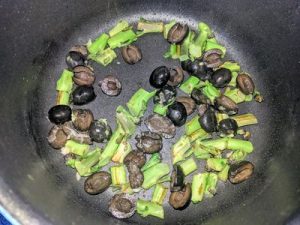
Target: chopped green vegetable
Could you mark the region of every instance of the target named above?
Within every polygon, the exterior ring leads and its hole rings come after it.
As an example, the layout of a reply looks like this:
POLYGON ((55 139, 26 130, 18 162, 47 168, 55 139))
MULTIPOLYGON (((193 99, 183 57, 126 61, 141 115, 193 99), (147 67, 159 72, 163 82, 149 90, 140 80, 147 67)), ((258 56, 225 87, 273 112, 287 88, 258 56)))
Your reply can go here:
POLYGON ((184 135, 173 145, 171 149, 172 151, 172 158, 173 164, 175 164, 180 161, 184 160, 189 155, 189 151, 187 151, 191 148, 191 144, 189 140, 188 136, 184 135))
POLYGON ((196 158, 201 159, 206 159, 211 158, 212 155, 215 156, 215 157, 220 155, 221 153, 221 151, 220 150, 213 147, 209 147, 205 146, 202 144, 201 139, 197 139, 192 145, 192 150, 196 158))
POLYGON ((228 85, 228 86, 235 87, 236 87, 237 83, 236 84, 236 79, 238 75, 238 73, 237 72, 233 72, 231 73, 232 77, 231 80, 228 85))
POLYGON ((57 91, 61 91, 69 93, 71 93, 73 86, 73 72, 72 72, 68 70, 64 69, 60 77, 57 81, 56 85, 56 89, 57 91))
POLYGON ((168 188, 161 184, 157 184, 155 187, 152 197, 152 200, 151 201, 160 205, 162 205, 167 193, 168 189, 168 188))
POLYGON ((140 19, 137 26, 137 30, 142 31, 144 32, 142 33, 160 33, 164 31, 164 26, 163 22, 159 22, 149 21, 142 18, 140 18, 140 19))
POLYGON ((196 131, 189 135, 188 136, 189 139, 191 143, 199 139, 200 140, 206 139, 211 137, 211 135, 205 131, 202 128, 197 130, 196 131))
POLYGON ((139 199, 137 202, 137 207, 136 205, 137 213, 139 214, 143 217, 152 216, 157 217, 163 219, 164 219, 164 210, 162 206, 153 202, 143 200, 139 199))
POLYGON ((108 44, 112 50, 118 47, 122 47, 128 45, 137 40, 137 36, 132 29, 128 29, 130 30, 122 31, 109 38, 108 43, 108 44))
POLYGON ((254 98, 253 97, 252 95, 246 95, 241 92, 240 89, 236 88, 233 89, 227 88, 224 94, 226 96, 230 98, 236 103, 238 104, 243 102, 246 101, 250 101, 254 98))
POLYGON ((222 57, 224 57, 226 53, 226 48, 223 46, 217 43, 216 42, 215 40, 207 39, 206 41, 205 52, 209 50, 216 49, 218 49, 222 51, 222 57))
POLYGON ((225 167, 227 164, 228 160, 223 158, 211 158, 207 159, 207 168, 211 170, 218 171, 222 171, 225 167))
POLYGON ((122 31, 123 31, 129 28, 129 24, 128 22, 124 20, 120 20, 109 32, 109 36, 111 37, 122 31))
POLYGON ((216 193, 216 189, 218 177, 217 174, 213 173, 209 173, 207 177, 206 185, 205 190, 205 195, 208 197, 213 197, 216 193))
POLYGON ((228 114, 224 113, 221 113, 217 112, 216 115, 218 123, 222 120, 229 118, 228 114))
POLYGON ((126 170, 125 166, 122 164, 123 165, 113 166, 110 169, 111 173, 112 185, 117 186, 119 186, 127 183, 126 170))
POLYGON ((185 127, 185 134, 188 135, 189 135, 195 132, 196 130, 201 129, 201 126, 199 122, 199 117, 198 115, 196 116, 192 119, 190 121, 186 122, 185 127))
POLYGON ((92 42, 87 44, 87 48, 89 53, 92 55, 96 55, 101 53, 105 48, 107 44, 109 37, 110 36, 105 33, 104 33, 101 35, 96 39, 92 42))
POLYGON ((240 70, 240 65, 236 62, 231 61, 227 61, 223 63, 220 67, 220 68, 224 68, 228 69, 232 72, 239 72, 240 70))
POLYGON ((257 118, 253 114, 249 113, 247 114, 243 114, 230 117, 235 120, 237 123, 239 127, 251 125, 257 124, 258 122, 257 118))
POLYGON ((192 158, 190 158, 180 163, 179 164, 179 165, 183 172, 185 176, 186 176, 190 174, 196 170, 197 170, 197 165, 194 159, 192 158))
POLYGON ((58 105, 69 105, 70 101, 70 94, 69 92, 61 91, 56 92, 59 94, 57 94, 56 103, 58 105))
POLYGON ((155 153, 151 155, 151 157, 145 164, 141 169, 142 173, 143 172, 148 169, 156 165, 161 162, 161 157, 159 153, 155 153))
POLYGON ((72 153, 76 155, 82 156, 87 153, 89 149, 89 145, 85 144, 81 144, 76 142, 72 140, 68 140, 66 143, 64 149, 63 147, 63 152, 66 153, 72 153))
POLYGON ((164 58, 168 58, 177 59, 180 57, 180 45, 172 44, 171 43, 169 50, 164 54, 164 58))
POLYGON ((224 182, 226 182, 228 178, 228 174, 230 167, 231 166, 227 165, 222 169, 224 170, 221 170, 218 174, 218 179, 224 182))
POLYGON ((244 151, 240 150, 236 151, 234 151, 229 157, 229 161, 234 163, 239 162, 243 160, 247 157, 248 153, 244 151))
POLYGON ((180 61, 184 61, 189 59, 189 48, 195 37, 195 32, 191 30, 190 30, 187 36, 184 40, 181 46, 180 51, 180 58, 179 56, 180 61))
POLYGON ((116 117, 117 123, 121 126, 124 131, 126 135, 127 136, 129 137, 134 134, 136 129, 136 125, 139 121, 139 119, 134 117, 122 106, 118 106, 116 110, 116 117))
POLYGON ((142 185, 142 186, 144 189, 148 189, 152 187, 153 185, 157 184, 160 179, 170 173, 170 169, 167 163, 159 163, 149 168, 143 172, 144 177, 144 181, 142 185))
POLYGON ((153 112, 158 114, 164 116, 167 114, 167 110, 169 105, 157 104, 155 104, 153 110, 153 112))
POLYGON ((65 163, 67 167, 68 166, 74 169, 75 169, 75 163, 78 161, 76 159, 70 158, 72 159, 68 159, 65 163))
POLYGON ((128 153, 132 150, 131 146, 127 139, 127 137, 124 137, 122 141, 118 147, 116 151, 116 152, 112 158, 112 161, 116 163, 123 163, 124 158, 126 157, 128 153))
POLYGON ((91 153, 90 151, 88 155, 81 160, 75 162, 75 167, 80 176, 89 176, 91 173, 91 169, 94 165, 98 163, 99 159, 100 159, 101 151, 99 148, 97 148, 93 151, 91 153))
POLYGON ((173 19, 172 21, 164 25, 163 35, 166 40, 168 35, 168 34, 170 30, 176 23, 175 19, 174 21, 173 19))
POLYGON ((194 76, 190 76, 180 87, 180 91, 181 90, 187 94, 191 94, 192 90, 195 88, 199 88, 203 86, 204 86, 204 82, 202 81, 198 78, 194 76))
POLYGON ((200 173, 193 176, 192 185, 192 195, 191 199, 194 204, 199 202, 203 200, 204 195, 206 187, 206 183, 208 175, 208 173, 200 173))
POLYGON ((221 139, 208 140, 202 141, 203 145, 210 147, 214 147, 221 150, 229 149, 234 151, 241 150, 245 152, 250 153, 253 151, 253 146, 251 142, 249 141, 232 138, 219 138, 221 139))
POLYGON ((117 59, 117 56, 114 50, 110 48, 108 48, 104 50, 100 53, 96 55, 94 55, 90 54, 89 57, 91 59, 98 63, 99 63, 104 66, 106 66, 110 64, 116 57, 117 59))
POLYGON ((207 81, 206 80, 205 85, 202 89, 203 94, 210 99, 211 102, 214 102, 215 98, 219 97, 221 95, 220 90, 213 86, 210 82, 207 81))

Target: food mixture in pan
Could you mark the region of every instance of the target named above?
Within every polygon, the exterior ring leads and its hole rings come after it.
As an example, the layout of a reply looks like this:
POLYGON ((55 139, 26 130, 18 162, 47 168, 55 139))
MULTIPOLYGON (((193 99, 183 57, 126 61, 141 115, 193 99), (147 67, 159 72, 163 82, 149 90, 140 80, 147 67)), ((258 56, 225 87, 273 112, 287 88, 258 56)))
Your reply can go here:
POLYGON ((85 178, 84 189, 89 195, 98 195, 110 188, 116 193, 107 204, 109 212, 115 217, 120 219, 132 217, 137 212, 141 217, 152 216, 164 219, 163 205, 166 200, 175 210, 183 210, 191 203, 198 204, 205 198, 212 198, 217 192, 218 182, 229 182, 235 185, 245 181, 250 178, 254 170, 254 165, 245 159, 253 150, 253 145, 249 140, 251 136, 246 127, 257 123, 257 118, 252 113, 238 114, 240 103, 252 101, 262 102, 263 98, 256 89, 251 75, 242 71, 238 62, 223 60, 227 49, 219 43, 210 27, 201 21, 196 31, 184 24, 173 21, 168 23, 140 20, 135 28, 126 21, 120 21, 110 30, 84 45, 74 45, 66 55, 67 69, 64 69, 56 84, 57 96, 56 105, 49 110, 48 118, 54 125, 49 132, 48 141, 52 148, 61 150, 67 166, 76 170, 78 175, 85 178), (163 65, 148 71, 151 90, 138 89, 126 103, 117 107, 115 114, 116 129, 112 130, 110 125, 113 121, 108 121, 104 118, 95 118, 92 111, 88 108, 88 103, 96 98, 94 88, 100 88, 105 95, 112 96, 110 101, 117 101, 114 97, 122 94, 123 85, 116 75, 106 75, 96 86, 94 70, 91 66, 92 61, 107 67, 117 56, 116 51, 118 47, 125 62, 132 65, 138 63, 143 57, 141 49, 133 44, 138 38, 142 38, 148 33, 161 33, 169 45, 169 49, 162 57, 181 61, 181 67, 169 68, 163 65), (152 199, 141 199, 136 196, 139 192, 152 189, 152 199), (173 140, 177 127, 184 126, 185 132, 178 140, 173 140), (163 138, 176 143, 170 149, 163 148, 163 138), (172 160, 172 166, 161 156, 160 151, 168 152, 172 160), (148 129, 139 133, 135 131, 143 122, 148 129), (197 167, 199 161, 203 161, 207 164, 204 170, 197 167), (143 117, 146 110, 153 111, 149 117, 143 117), (149 101, 153 101, 154 108, 148 107, 149 101), (131 139, 135 140, 135 147, 130 144, 131 139), (191 182, 187 181, 186 176, 191 176, 191 182), (106 143, 101 149, 98 143, 106 143))

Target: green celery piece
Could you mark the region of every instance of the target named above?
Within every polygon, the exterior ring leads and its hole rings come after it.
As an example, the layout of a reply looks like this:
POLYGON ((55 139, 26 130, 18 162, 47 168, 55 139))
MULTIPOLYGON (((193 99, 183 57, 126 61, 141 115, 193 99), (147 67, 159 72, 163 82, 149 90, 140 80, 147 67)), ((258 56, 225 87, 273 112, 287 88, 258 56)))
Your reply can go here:
POLYGON ((137 36, 136 35, 132 29, 128 29, 130 30, 122 31, 116 34, 108 39, 108 44, 111 49, 114 49, 118 47, 122 47, 127 45, 137 40, 137 36))
POLYGON ((205 84, 205 85, 202 89, 202 93, 207 97, 209 98, 211 102, 214 102, 215 98, 219 97, 221 94, 220 90, 213 86, 210 82, 206 81, 205 84))
POLYGON ((129 28, 129 24, 128 22, 124 20, 121 20, 108 32, 110 37, 111 37, 122 31, 123 31, 129 28))
POLYGON ((228 160, 223 158, 210 158, 208 159, 207 160, 207 168, 210 169, 214 170, 215 171, 222 171, 224 169, 228 162, 228 160))
POLYGON ((208 197, 213 197, 216 193, 216 188, 218 179, 218 175, 214 173, 209 173, 207 179, 205 191, 205 195, 208 197))
POLYGON ((98 163, 99 159, 100 159, 101 151, 99 148, 96 148, 94 151, 90 152, 90 154, 85 158, 79 161, 76 161, 75 163, 75 167, 80 176, 89 176, 91 173, 91 167, 98 163))
POLYGON ((142 173, 143 172, 148 169, 156 165, 161 162, 161 157, 159 153, 155 153, 151 155, 151 157, 145 164, 141 169, 142 173))
POLYGON ((183 172, 185 176, 186 176, 190 174, 196 170, 197 170, 197 165, 194 159, 192 158, 190 158, 180 163, 179 164, 179 165, 183 172))
POLYGON ((179 56, 180 61, 184 61, 189 59, 189 47, 190 45, 193 41, 195 37, 195 32, 191 30, 190 30, 187 36, 184 40, 181 46, 180 51, 180 58, 179 56))
POLYGON ((88 52, 93 55, 96 55, 102 52, 105 48, 107 44, 109 37, 110 36, 105 33, 103 33, 91 43, 88 43, 87 46, 88 52))
POLYGON ((231 166, 227 165, 222 169, 224 170, 221 170, 218 174, 218 179, 224 182, 226 182, 228 178, 228 174, 230 167, 231 166))
POLYGON ((251 153, 252 152, 254 148, 251 142, 249 141, 239 139, 229 138, 228 141, 227 149, 233 150, 238 151, 236 150, 241 150, 247 153, 251 153))
POLYGON ((191 143, 192 143, 197 140, 199 139, 200 140, 206 139, 211 137, 211 135, 205 131, 202 128, 197 130, 196 131, 189 135, 188 136, 189 139, 191 143))
POLYGON ((208 153, 214 156, 219 156, 221 154, 221 150, 218 149, 214 147, 208 146, 203 145, 203 143, 201 139, 199 139, 195 141, 192 145, 192 149, 196 157, 198 156, 196 155, 201 155, 205 153, 208 153))
POLYGON ((170 105, 155 104, 153 110, 153 112, 163 116, 166 116, 168 107, 170 105))
POLYGON ((68 140, 66 143, 64 148, 63 148, 65 152, 69 153, 73 153, 73 154, 81 156, 85 155, 88 151, 89 149, 89 145, 85 144, 81 144, 76 142, 72 140, 68 140))
POLYGON ((165 40, 166 38, 167 40, 168 34, 170 30, 176 23, 175 19, 174 21, 173 19, 172 21, 164 25, 164 27, 163 34, 165 40))
POLYGON ((110 48, 107 48, 104 50, 99 54, 94 55, 90 54, 89 57, 89 58, 102 65, 105 66, 109 65, 117 56, 114 50, 110 48))
POLYGON ((199 122, 199 116, 197 115, 185 124, 185 133, 186 135, 190 135, 194 132, 199 129, 201 129, 201 126, 199 122))
POLYGON ((229 118, 228 114, 224 113, 217 112, 216 115, 218 123, 222 120, 229 118))
POLYGON ((145 33, 160 33, 164 31, 164 26, 163 22, 157 22, 146 20, 142 18, 140 18, 140 19, 137 26, 137 30, 142 31, 145 33))
POLYGON ((112 161, 116 163, 123 163, 124 158, 126 157, 128 153, 132 150, 132 148, 130 144, 127 139, 127 137, 124 137, 122 141, 118 147, 116 151, 116 152, 112 158, 112 161))
POLYGON ((238 88, 233 89, 227 88, 224 94, 226 96, 230 98, 236 103, 238 104, 246 101, 250 101, 254 98, 253 97, 252 95, 246 95, 241 92, 238 88))
POLYGON ((75 159, 68 159, 65 164, 67 165, 65 166, 68 166, 74 169, 75 169, 75 163, 78 161, 75 159))
POLYGON ((73 86, 73 72, 70 71, 66 69, 64 69, 60 77, 57 81, 56 85, 56 89, 57 91, 61 91, 69 93, 71 93, 73 86))
POLYGON ((58 94, 56 100, 56 104, 59 105, 69 105, 70 101, 70 93, 68 92, 62 91, 58 91, 58 94))
POLYGON ((206 183, 208 175, 208 173, 200 173, 193 176, 192 185, 192 194, 191 201, 195 204, 202 201, 203 199, 206 187, 206 183))
POLYGON ((164 53, 163 57, 166 58, 178 59, 180 56, 180 45, 172 44, 171 44, 168 51, 165 53, 164 53))
POLYGON ((243 160, 247 157, 248 153, 245 152, 241 150, 237 150, 239 151, 235 151, 228 157, 230 158, 228 158, 230 162, 235 163, 239 162, 243 160))
POLYGON ((163 177, 168 174, 169 174, 170 170, 168 164, 164 163, 159 163, 154 166, 151 167, 143 172, 144 177, 144 181, 142 185, 142 186, 144 189, 148 189, 152 187, 154 185, 158 183, 159 179, 163 177))
POLYGON ((196 158, 199 159, 208 159, 212 157, 210 153, 205 149, 201 148, 196 148, 198 149, 194 149, 194 151, 193 151, 196 158))
POLYGON ((247 95, 245 95, 245 102, 249 102, 253 100, 253 95, 251 94, 247 95))
POLYGON ((184 160, 187 156, 188 151, 191 147, 191 144, 189 140, 188 136, 184 135, 171 147, 172 153, 172 158, 173 164, 175 164, 180 161, 184 160))
POLYGON ((168 189, 168 188, 161 184, 157 184, 154 189, 152 197, 152 200, 151 201, 157 204, 162 205, 167 193, 168 189))
POLYGON ((127 183, 126 170, 125 166, 122 164, 117 166, 113 166, 110 168, 112 183, 113 186, 119 186, 127 183))
POLYGON ((205 83, 198 78, 194 76, 190 76, 188 79, 181 84, 180 89, 181 90, 187 94, 191 94, 191 93, 194 88, 199 88, 203 86, 204 86, 205 83))
POLYGON ((221 150, 225 150, 227 148, 228 142, 227 138, 218 138, 220 139, 206 140, 201 143, 204 145, 204 146, 217 148, 217 149, 221 150))
POLYGON ((127 136, 129 137, 135 133, 136 129, 136 125, 139 121, 139 119, 133 116, 122 106, 118 106, 116 110, 116 118, 117 122, 122 128, 127 136))
POLYGON ((231 61, 227 61, 223 63, 220 67, 220 68, 224 68, 228 69, 232 72, 239 72, 240 70, 240 65, 236 62, 231 61))
POLYGON ((141 118, 144 114, 147 108, 147 105, 150 99, 155 95, 156 91, 149 92, 145 90, 142 88, 140 88, 140 89, 136 91, 130 99, 127 104, 128 109, 132 116, 139 118, 141 118))
POLYGON ((223 46, 215 42, 214 40, 212 41, 209 39, 206 40, 205 52, 213 49, 218 49, 222 51, 222 57, 224 57, 226 53, 226 48, 223 46))
POLYGON ((153 202, 143 200, 139 199, 137 201, 136 210, 137 208, 137 213, 141 215, 143 217, 152 216, 157 217, 161 219, 164 219, 164 210, 162 206, 153 202))
POLYGON ((238 75, 238 72, 233 72, 231 73, 232 77, 231 80, 228 85, 228 86, 235 87, 236 87, 237 83, 236 84, 236 79, 238 75))
POLYGON ((207 33, 209 38, 212 38, 210 37, 214 36, 212 31, 210 27, 205 23, 204 22, 200 22, 198 25, 198 28, 199 32, 205 32, 207 33))
POLYGON ((166 175, 159 179, 157 183, 159 184, 167 182, 170 182, 171 180, 171 178, 169 174, 166 175))
POLYGON ((256 116, 250 113, 245 114, 237 115, 230 117, 236 121, 239 127, 251 125, 257 124, 258 122, 257 118, 255 117, 256 116))

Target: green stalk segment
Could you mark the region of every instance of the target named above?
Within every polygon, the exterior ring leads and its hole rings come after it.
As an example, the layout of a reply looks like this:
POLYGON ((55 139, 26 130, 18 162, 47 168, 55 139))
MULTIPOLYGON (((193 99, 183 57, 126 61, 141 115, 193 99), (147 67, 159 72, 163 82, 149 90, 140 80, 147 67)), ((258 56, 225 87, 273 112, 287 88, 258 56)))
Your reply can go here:
POLYGON ((116 34, 108 39, 108 44, 111 49, 114 49, 118 47, 119 48, 128 45, 137 40, 137 36, 132 29, 128 29, 130 30, 122 31, 116 34))
POLYGON ((60 77, 57 81, 56 86, 56 90, 59 91, 64 92, 71 93, 73 86, 73 72, 72 72, 68 70, 64 69, 60 77))
POLYGON ((80 176, 89 176, 91 173, 92 172, 91 169, 94 165, 98 163, 99 159, 100 159, 101 151, 99 148, 97 148, 93 151, 88 153, 87 156, 82 159, 83 160, 77 161, 75 163, 75 167, 80 176))
POLYGON ((227 165, 228 161, 227 159, 219 158, 210 158, 208 159, 207 160, 207 168, 211 170, 218 171, 222 171, 225 167, 227 165))
POLYGON ((132 150, 131 146, 127 139, 127 137, 124 137, 122 141, 118 147, 116 151, 116 152, 112 158, 112 161, 116 163, 123 163, 124 158, 126 157, 128 153, 132 150))
POLYGON ((181 84, 180 89, 181 90, 187 94, 191 94, 191 93, 194 88, 199 88, 203 86, 204 86, 205 83, 198 78, 194 76, 190 76, 188 79, 181 84))
POLYGON ((159 22, 149 21, 142 18, 138 21, 137 30, 142 31, 144 33, 160 33, 164 31, 164 26, 163 22, 159 22))
POLYGON ((126 170, 125 166, 122 164, 123 165, 113 166, 110 168, 112 181, 112 185, 115 186, 119 186, 127 183, 126 170))
POLYGON ((192 158, 190 158, 180 163, 179 164, 179 165, 183 172, 185 176, 186 176, 190 174, 196 170, 197 170, 197 165, 194 159, 192 158))
POLYGON ((88 43, 87 46, 88 52, 92 55, 96 55, 101 53, 105 48, 107 44, 109 37, 110 36, 105 33, 104 33, 97 38, 91 43, 88 43))
POLYGON ((243 114, 230 117, 235 120, 237 123, 239 127, 251 125, 257 124, 258 122, 257 118, 253 114, 249 113, 247 114, 243 114))
POLYGON ((152 155, 150 159, 149 159, 141 169, 142 173, 143 172, 156 165, 160 163, 161 161, 161 157, 159 153, 156 153, 152 154, 152 155))
POLYGON ((191 201, 195 204, 202 201, 203 199, 206 187, 207 177, 208 177, 208 173, 200 173, 193 176, 192 185, 192 194, 191 201))
POLYGON ((139 199, 137 202, 137 207, 136 205, 137 213, 143 217, 152 216, 157 217, 161 219, 164 219, 164 210, 162 206, 153 202, 143 200, 139 199))
POLYGON ((151 201, 157 204, 162 205, 167 193, 168 189, 168 188, 161 184, 157 184, 155 187, 153 194, 152 199, 151 201))
POLYGON ((109 32, 109 36, 111 37, 122 31, 123 31, 129 28, 129 23, 127 21, 123 20, 119 21, 109 32))
POLYGON ((102 65, 105 66, 109 65, 117 56, 114 50, 110 48, 106 48, 105 50, 101 51, 101 53, 94 55, 90 54, 89 57, 89 58, 102 65))
POLYGON ((184 135, 173 145, 171 149, 172 151, 172 158, 173 164, 175 164, 180 161, 184 160, 187 156, 189 151, 187 151, 191 148, 191 144, 188 137, 185 135, 184 135))
POLYGON ((68 140, 66 143, 64 148, 63 149, 64 152, 68 153, 72 153, 76 155, 82 156, 86 154, 87 153, 89 149, 89 145, 85 144, 81 144, 76 142, 72 140, 68 140))
POLYGON ((148 189, 152 187, 154 185, 158 183, 160 179, 170 173, 170 169, 167 163, 159 163, 154 166, 151 167, 143 172, 144 177, 144 181, 142 185, 142 186, 144 189, 148 189))
POLYGON ((212 197, 216 194, 217 187, 218 175, 214 173, 209 173, 207 179, 205 190, 205 194, 206 196, 211 198, 212 197))

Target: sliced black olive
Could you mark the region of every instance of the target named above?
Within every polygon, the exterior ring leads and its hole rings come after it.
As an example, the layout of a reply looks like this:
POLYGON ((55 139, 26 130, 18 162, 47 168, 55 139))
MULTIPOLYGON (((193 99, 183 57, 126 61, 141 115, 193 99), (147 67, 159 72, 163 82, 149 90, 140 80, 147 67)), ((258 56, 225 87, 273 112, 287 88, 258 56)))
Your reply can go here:
POLYGON ((188 184, 186 184, 182 190, 174 192, 171 193, 169 199, 169 203, 174 209, 181 210, 185 209, 189 204, 191 199, 191 186, 188 182, 188 184))
POLYGON ((91 67, 83 66, 76 66, 73 70, 74 74, 73 79, 74 83, 80 86, 84 85, 89 86, 93 85, 95 78, 94 73, 91 67))
POLYGON ((197 76, 199 79, 204 80, 209 80, 213 72, 213 70, 212 69, 207 67, 204 62, 201 61, 197 59, 193 61, 194 62, 188 61, 183 65, 184 67, 183 69, 185 70, 191 75, 197 76))
POLYGON ((158 152, 162 149, 163 145, 162 141, 162 137, 159 134, 147 131, 146 132, 142 132, 141 134, 136 136, 135 138, 137 142, 136 147, 140 150, 144 152, 144 153, 151 154, 158 152))
POLYGON ((184 105, 182 103, 178 102, 175 101, 174 103, 168 106, 167 115, 168 118, 173 122, 175 126, 181 126, 185 124, 187 117, 187 112, 184 105))
POLYGON ((146 163, 146 158, 142 151, 140 151, 134 150, 136 151, 132 151, 128 154, 127 155, 124 159, 124 164, 128 167, 130 163, 134 164, 140 168, 146 163))
POLYGON ((230 115, 236 114, 238 111, 238 105, 232 100, 229 97, 222 95, 221 96, 216 98, 215 101, 215 107, 221 112, 225 112, 229 114, 230 115))
POLYGON ((206 132, 211 133, 217 131, 217 119, 214 110, 212 108, 208 108, 203 115, 199 118, 199 122, 201 126, 206 132))
POLYGON ((99 82, 99 85, 103 93, 109 96, 118 96, 120 93, 122 89, 122 87, 121 83, 116 76, 112 75, 107 75, 104 79, 99 82))
POLYGON ((130 217, 135 213, 136 205, 136 201, 134 197, 135 196, 132 196, 124 194, 117 194, 113 196, 109 203, 109 210, 111 214, 115 217, 119 219, 129 218, 130 217))
POLYGON ((126 63, 131 64, 131 65, 136 63, 142 59, 142 54, 140 49, 136 46, 132 45, 127 45, 129 46, 126 46, 121 49, 121 53, 123 58, 126 63))
POLYGON ((48 137, 48 142, 52 148, 56 149, 60 149, 60 148, 64 147, 65 143, 67 142, 68 138, 67 134, 63 131, 62 127, 60 126, 54 125, 49 132, 48 137))
POLYGON ((176 101, 182 103, 184 106, 186 110, 187 114, 187 115, 191 115, 195 110, 196 108, 196 104, 194 100, 190 97, 186 96, 180 96, 176 98, 176 101))
POLYGON ((108 172, 102 171, 100 171, 89 176, 85 181, 84 185, 84 189, 88 194, 95 195, 103 192, 108 189, 111 184, 111 176, 108 172))
POLYGON ((210 82, 216 87, 218 88, 222 88, 229 84, 229 81, 230 83, 232 77, 231 72, 231 71, 225 68, 222 68, 217 70, 212 74, 210 82))
POLYGON ((145 124, 150 131, 161 135, 165 138, 172 138, 174 137, 176 132, 176 128, 172 121, 167 117, 158 115, 159 114, 152 114, 154 115, 150 115, 145 121, 145 124))
POLYGON ((217 49, 211 49, 204 53, 203 59, 207 66, 207 67, 211 68, 215 68, 219 67, 222 63, 221 57, 223 52, 221 50, 217 49))
POLYGON ((89 132, 91 139, 96 142, 100 143, 108 141, 111 136, 112 132, 110 127, 108 124, 106 119, 101 119, 93 121, 90 127, 89 132))
POLYGON ((200 104, 197 108, 197 112, 200 117, 203 115, 204 115, 204 114, 208 108, 210 106, 206 104, 200 104))
POLYGON ((157 67, 152 73, 149 80, 151 86, 153 86, 155 88, 161 88, 167 84, 167 83, 170 78, 170 72, 168 68, 164 66, 159 66, 161 67, 157 67))
POLYGON ((144 179, 144 178, 143 174, 138 166, 134 163, 129 163, 129 165, 127 167, 129 174, 129 180, 130 186, 133 190, 134 189, 141 187, 143 183, 144 179))
POLYGON ((160 104, 167 105, 175 101, 176 96, 177 92, 176 93, 176 88, 168 85, 163 86, 160 90, 156 92, 155 96, 153 98, 153 102, 156 104, 160 104))
POLYGON ((253 173, 254 169, 254 165, 251 162, 247 161, 243 161, 236 164, 231 165, 229 171, 228 177, 229 181, 233 184, 238 184, 250 178, 253 173))
POLYGON ((95 89, 91 86, 79 86, 73 91, 72 96, 72 100, 74 105, 83 105, 88 103, 94 100, 96 97, 94 90, 95 89))
POLYGON ((229 118, 225 119, 224 119, 219 122, 219 130, 223 133, 228 135, 232 134, 236 134, 237 132, 238 126, 237 122, 233 119, 229 118))
POLYGON ((72 111, 70 107, 66 105, 55 105, 57 106, 53 106, 48 112, 48 117, 51 122, 55 124, 62 124, 66 122, 71 120, 72 111))
POLYGON ((183 189, 184 185, 184 179, 185 177, 183 172, 179 165, 175 165, 173 168, 172 174, 171 175, 171 179, 170 188, 171 192, 179 191, 183 189))
POLYGON ((77 52, 79 53, 86 59, 88 55, 88 51, 86 46, 84 45, 76 45, 72 47, 69 52, 77 52))
POLYGON ((74 46, 68 53, 66 56, 66 63, 70 69, 72 69, 77 66, 84 66, 86 63, 86 55, 84 55, 85 53, 87 54, 86 48, 84 51, 85 46, 74 46))
POLYGON ((184 72, 180 67, 176 67, 170 70, 170 77, 168 82, 166 83, 171 86, 176 87, 182 83, 184 79, 184 72))
POLYGON ((204 95, 201 89, 194 88, 191 94, 191 98, 194 100, 197 105, 204 104, 211 104, 210 100, 208 99, 210 98, 206 98, 208 97, 204 95))
POLYGON ((72 121, 74 125, 75 128, 80 131, 85 131, 89 130, 89 129, 91 125, 94 120, 94 117, 92 111, 88 109, 74 109, 72 113, 72 121))
POLYGON ((63 131, 67 134, 68 138, 82 144, 92 144, 92 141, 88 131, 84 132, 79 131, 76 129, 71 121, 64 123, 62 127, 63 131))
POLYGON ((239 74, 237 77, 236 82, 237 80, 237 84, 239 88, 243 93, 247 95, 252 94, 253 94, 254 90, 255 90, 255 86, 253 81, 249 75, 245 74, 239 74))
POLYGON ((185 24, 183 25, 179 23, 177 23, 173 25, 169 31, 167 37, 168 42, 177 44, 178 43, 182 42, 183 40, 187 35, 189 31, 189 29, 188 25, 185 24))

